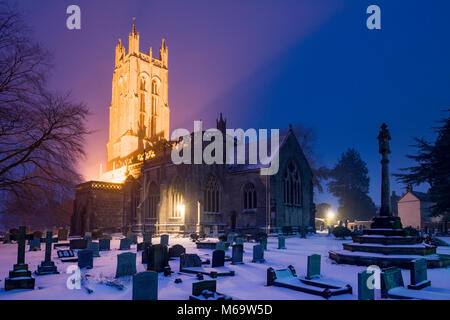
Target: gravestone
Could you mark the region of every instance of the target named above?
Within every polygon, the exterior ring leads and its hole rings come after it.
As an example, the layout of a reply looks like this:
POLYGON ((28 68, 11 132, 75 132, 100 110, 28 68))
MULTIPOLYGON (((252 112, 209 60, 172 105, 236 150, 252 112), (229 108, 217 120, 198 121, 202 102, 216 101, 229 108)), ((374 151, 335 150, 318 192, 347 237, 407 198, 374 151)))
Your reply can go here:
POLYGON ((124 253, 117 255, 117 264, 116 275, 115 277, 117 278, 125 276, 130 276, 136 274, 136 255, 135 253, 127 252, 128 253, 124 253))
POLYGON ((80 269, 85 268, 89 269, 93 268, 93 254, 92 250, 84 249, 78 251, 78 266, 80 269))
POLYGON ((224 242, 220 241, 216 243, 216 250, 220 250, 227 251, 228 249, 228 244, 224 242))
POLYGON ((102 251, 109 251, 110 249, 110 239, 104 238, 99 240, 99 250, 102 251))
POLYGON ((38 266, 38 270, 35 272, 37 275, 58 274, 57 268, 54 263, 51 259, 52 243, 54 243, 59 242, 57 238, 53 239, 52 234, 52 232, 47 232, 46 237, 44 241, 46 245, 45 252, 45 257, 44 261, 42 261, 40 266, 38 266))
POLYGON ((260 239, 260 241, 259 241, 262 246, 264 250, 267 250, 267 238, 263 237, 265 238, 260 239))
POLYGON ((11 235, 8 231, 7 233, 5 233, 3 240, 3 244, 6 244, 11 243, 11 235))
POLYGON ((127 237, 131 242, 131 244, 137 244, 138 242, 138 238, 137 234, 133 233, 129 234, 127 237))
POLYGON ((407 286, 409 287, 407 288, 414 289, 421 289, 423 288, 431 285, 431 283, 427 278, 427 263, 426 259, 421 258, 423 259, 417 259, 412 261, 411 264, 412 264, 410 272, 410 280, 411 284, 407 286))
POLYGON ((41 242, 40 243, 40 238, 34 238, 29 240, 29 251, 36 251, 41 250, 40 246, 41 242))
POLYGON ((35 279, 31 277, 31 273, 28 269, 28 265, 25 262, 25 244, 26 240, 32 239, 32 235, 26 235, 26 226, 20 226, 17 234, 15 234, 15 238, 18 244, 17 263, 13 266, 13 270, 9 272, 9 277, 5 279, 5 291, 16 289, 34 289, 35 279))
POLYGON ((262 245, 254 245, 253 248, 253 258, 252 262, 256 263, 263 263, 265 262, 264 255, 264 249, 262 245))
POLYGON ((120 240, 120 243, 119 250, 130 250, 131 242, 131 240, 127 238, 124 238, 120 240))
POLYGON ((181 245, 177 244, 169 248, 169 257, 171 258, 176 257, 180 257, 180 255, 186 253, 186 249, 181 245))
POLYGON ((66 229, 59 229, 58 232, 58 240, 61 241, 67 241, 68 237, 68 230, 66 229))
POLYGON ((143 235, 143 242, 150 243, 152 243, 152 234, 148 232, 145 232, 143 235))
POLYGON ((285 237, 283 236, 278 236, 278 249, 286 249, 285 242, 285 237))
POLYGON ((312 279, 316 277, 320 276, 321 260, 321 256, 317 254, 313 254, 313 255, 308 256, 307 265, 307 274, 306 278, 308 279, 312 279))
POLYGON ((375 298, 375 293, 373 279, 372 281, 368 280, 374 275, 374 271, 370 271, 366 270, 359 273, 358 274, 358 300, 374 300, 375 298))
POLYGON ((214 250, 212 254, 212 266, 213 268, 218 267, 222 267, 224 266, 225 258, 225 252, 222 250, 214 250))
POLYGON ((169 244, 169 235, 167 234, 163 234, 162 236, 161 234, 160 240, 160 244, 163 245, 168 246, 169 244))
POLYGON ((231 245, 234 243, 235 235, 234 233, 229 233, 227 237, 227 242, 231 245))
POLYGON ((163 272, 165 267, 168 266, 168 251, 167 246, 159 244, 155 245, 153 245, 146 250, 147 254, 148 263, 147 264, 147 271, 163 272))
POLYGON ((235 240, 235 244, 239 244, 244 245, 244 239, 241 237, 237 237, 235 240))
POLYGON ((158 300, 158 273, 151 271, 144 271, 133 276, 133 283, 132 300, 158 300))
POLYGON ((74 240, 70 240, 70 249, 74 250, 75 249, 86 249, 87 247, 87 240, 83 239, 72 239, 74 240))
POLYGON ((88 242, 87 250, 92 250, 93 253, 93 257, 100 257, 99 250, 99 242, 95 242, 91 241, 93 242, 88 242))
POLYGON ((84 240, 86 240, 88 242, 92 241, 92 233, 90 232, 85 232, 84 240))
POLYGON ((243 245, 240 245, 236 244, 232 246, 232 263, 233 265, 238 264, 243 264, 243 245))

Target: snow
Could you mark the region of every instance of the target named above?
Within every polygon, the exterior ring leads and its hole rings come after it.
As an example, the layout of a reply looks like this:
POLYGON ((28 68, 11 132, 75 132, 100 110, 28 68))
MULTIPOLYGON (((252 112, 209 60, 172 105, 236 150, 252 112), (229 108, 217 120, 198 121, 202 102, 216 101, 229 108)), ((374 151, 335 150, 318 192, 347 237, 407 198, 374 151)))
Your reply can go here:
MULTIPOLYGON (((304 239, 293 237, 286 238, 286 249, 277 250, 278 240, 272 236, 268 240, 268 251, 265 251, 265 263, 252 263, 252 249, 255 243, 244 243, 244 264, 237 265, 225 264, 230 270, 235 270, 236 276, 232 277, 222 277, 217 279, 217 291, 238 299, 273 300, 324 300, 321 297, 274 286, 266 287, 266 271, 269 266, 278 269, 285 268, 292 263, 299 277, 305 276, 306 272, 308 255, 317 254, 322 255, 321 266, 321 273, 323 277, 337 280, 350 284, 353 288, 353 295, 348 294, 331 297, 332 300, 347 299, 357 299, 357 273, 367 269, 363 266, 341 265, 328 258, 328 250, 341 250, 343 242, 351 242, 351 240, 339 240, 328 236, 323 232, 304 239)), ((116 270, 117 254, 125 252, 137 252, 134 244, 130 251, 119 251, 119 238, 114 238, 111 242, 111 251, 100 251, 100 258, 94 258, 94 268, 81 271, 83 276, 89 275, 83 285, 94 291, 90 295, 85 288, 69 290, 65 284, 71 275, 65 272, 69 266, 76 265, 76 263, 62 263, 57 257, 56 249, 52 251, 52 258, 61 274, 40 276, 32 275, 36 279, 35 290, 16 290, 4 292, 4 281, 17 259, 17 244, 0 244, 0 300, 12 299, 89 300, 126 300, 132 298, 132 277, 122 277, 117 281, 124 286, 123 291, 110 285, 114 278, 116 270)), ((158 298, 164 300, 187 300, 192 290, 192 283, 198 281, 194 274, 179 274, 179 259, 168 262, 175 273, 168 277, 159 274, 158 293, 158 298), (173 281, 177 278, 181 278, 183 282, 178 285, 173 281)), ((169 239, 169 245, 179 244, 183 245, 188 253, 197 253, 202 260, 211 259, 212 250, 206 249, 197 249, 194 243, 188 238, 178 238, 171 235, 169 239)), ((428 270, 428 277, 433 287, 450 289, 450 268, 428 270)), ((45 250, 40 251, 26 251, 26 262, 33 273, 44 258, 45 250)), ((146 266, 141 263, 141 251, 137 255, 137 272, 145 271, 146 266)), ((402 270, 405 286, 409 283, 409 270, 402 270)), ((449 253, 449 247, 438 247, 438 253, 449 253)), ((153 243, 159 243, 159 238, 153 238, 153 243)), ((225 254, 231 256, 231 248, 225 254)), ((211 279, 206 275, 204 280, 211 279)))

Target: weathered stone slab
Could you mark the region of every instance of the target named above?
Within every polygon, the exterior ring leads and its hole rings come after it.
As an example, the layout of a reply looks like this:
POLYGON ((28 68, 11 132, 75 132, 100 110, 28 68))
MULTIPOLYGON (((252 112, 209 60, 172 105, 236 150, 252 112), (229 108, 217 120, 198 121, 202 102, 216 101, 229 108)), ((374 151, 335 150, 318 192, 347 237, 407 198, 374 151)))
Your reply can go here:
POLYGON ((128 253, 124 253, 117 255, 117 264, 116 275, 115 277, 117 278, 125 276, 130 276, 136 274, 136 255, 135 253, 127 252, 128 253))
POLYGON ((132 300, 158 300, 158 273, 151 271, 146 271, 133 275, 133 285, 132 300))
POLYGON ((92 250, 84 249, 78 251, 78 266, 80 269, 85 268, 89 269, 93 268, 93 254, 92 250))

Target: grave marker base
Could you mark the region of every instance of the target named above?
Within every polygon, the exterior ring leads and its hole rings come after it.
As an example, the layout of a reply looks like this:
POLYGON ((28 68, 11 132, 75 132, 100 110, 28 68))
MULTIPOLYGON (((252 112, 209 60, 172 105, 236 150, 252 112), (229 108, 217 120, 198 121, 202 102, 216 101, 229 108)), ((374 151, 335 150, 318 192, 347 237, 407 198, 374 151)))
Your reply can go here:
POLYGON ((53 261, 49 261, 49 262, 42 261, 40 266, 38 266, 38 270, 34 273, 37 275, 60 274, 59 273, 53 261))

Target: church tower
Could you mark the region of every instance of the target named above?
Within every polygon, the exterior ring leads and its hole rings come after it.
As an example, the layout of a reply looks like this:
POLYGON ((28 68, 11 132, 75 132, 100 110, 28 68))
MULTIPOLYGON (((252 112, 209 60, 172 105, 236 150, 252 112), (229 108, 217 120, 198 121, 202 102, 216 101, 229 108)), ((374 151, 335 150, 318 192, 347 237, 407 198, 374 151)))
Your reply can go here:
POLYGON ((128 38, 128 53, 120 38, 115 51, 115 65, 112 84, 112 96, 110 110, 109 140, 107 144, 107 170, 116 169, 123 166, 127 161, 144 150, 150 142, 162 138, 169 139, 169 121, 170 111, 168 103, 168 49, 163 38, 158 58, 153 58, 151 46, 146 53, 140 52, 139 34, 133 21, 132 31, 128 38))

